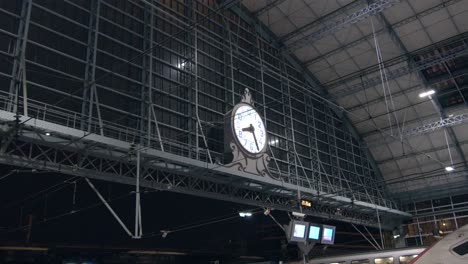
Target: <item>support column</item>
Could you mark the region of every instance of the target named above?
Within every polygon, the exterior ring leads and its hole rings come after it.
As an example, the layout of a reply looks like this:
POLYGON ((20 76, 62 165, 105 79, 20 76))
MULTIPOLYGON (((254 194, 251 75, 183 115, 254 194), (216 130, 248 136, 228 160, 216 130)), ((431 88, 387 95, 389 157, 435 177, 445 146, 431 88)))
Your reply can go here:
POLYGON ((199 98, 198 85, 199 85, 198 80, 198 30, 195 26, 194 33, 194 38, 195 48, 194 52, 195 78, 195 113, 197 122, 196 131, 196 147, 197 151, 196 156, 197 154, 197 160, 200 160, 200 155, 199 157, 200 152, 199 147, 199 137, 201 136, 203 140, 206 150, 207 157, 209 162, 213 163, 209 148, 203 129, 199 115, 198 111, 199 109, 199 103, 198 96, 199 98))
MULTIPOLYGON (((257 44, 257 48, 260 67, 260 80, 261 84, 262 100, 262 106, 263 118, 265 129, 267 132, 268 130, 267 117, 266 112, 267 114, 266 107, 265 85, 264 80, 264 68, 265 68, 263 59, 263 55, 261 47, 261 41, 259 36, 257 36, 256 40, 257 44)), ((271 142, 266 142, 268 148, 270 152, 272 159, 274 162, 279 175, 280 180, 281 178, 281 171, 274 153, 271 148, 270 143, 271 142)), ((231 63, 232 61, 232 47, 231 50, 231 63)), ((231 72, 233 68, 232 66, 234 65, 231 65, 231 72)), ((234 85, 234 83, 231 84, 234 85)))
POLYGON ((95 74, 96 68, 96 59, 99 27, 100 5, 100 0, 93 0, 91 4, 90 15, 90 19, 88 31, 88 43, 86 61, 85 76, 83 94, 81 130, 89 132, 96 132, 92 130, 93 105, 95 105, 97 114, 100 134, 104 135, 97 91, 96 86, 95 74))
POLYGON ((153 102, 153 95, 152 91, 153 87, 153 50, 154 18, 154 10, 153 5, 145 4, 144 11, 144 29, 143 33, 144 37, 143 46, 143 51, 149 50, 149 52, 143 55, 142 83, 141 90, 141 108, 140 112, 141 116, 140 123, 140 144, 149 147, 155 131, 160 150, 164 151, 164 145, 161 136, 154 103, 153 102), (154 124, 154 132, 153 131, 153 122, 154 124))
POLYGON ((299 188, 299 186, 303 186, 299 178, 297 164, 297 159, 295 149, 294 127, 292 114, 291 103, 290 85, 289 82, 286 63, 281 62, 280 68, 281 72, 281 78, 280 82, 282 93, 283 109, 285 129, 286 145, 287 150, 288 172, 288 181, 293 184, 297 185, 297 204, 300 211, 302 212, 302 206, 300 205, 301 195, 299 188))
POLYGON ((18 113, 19 96, 20 86, 21 81, 23 85, 23 112, 24 116, 28 116, 27 105, 27 97, 26 74, 26 64, 25 59, 29 28, 32 5, 32 0, 23 0, 20 21, 18 31, 18 36, 15 47, 14 52, 14 59, 12 71, 12 78, 10 82, 9 93, 9 98, 7 108, 8 111, 18 113))
POLYGON ((140 147, 138 144, 137 148, 136 159, 137 166, 136 167, 136 177, 135 204, 135 227, 133 239, 141 239, 142 235, 142 228, 141 207, 140 186, 141 163, 140 147))

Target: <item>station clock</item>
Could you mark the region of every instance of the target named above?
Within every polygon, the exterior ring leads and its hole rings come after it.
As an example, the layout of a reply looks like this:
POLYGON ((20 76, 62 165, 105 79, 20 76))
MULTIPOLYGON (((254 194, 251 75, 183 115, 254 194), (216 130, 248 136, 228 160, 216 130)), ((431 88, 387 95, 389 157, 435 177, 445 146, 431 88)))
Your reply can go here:
POLYGON ((270 176, 268 169, 268 163, 270 159, 267 153, 268 135, 261 115, 255 108, 250 91, 246 88, 240 102, 234 106, 232 110, 225 114, 225 138, 224 143, 225 154, 228 158, 225 166, 236 168, 239 170, 263 176, 270 176))

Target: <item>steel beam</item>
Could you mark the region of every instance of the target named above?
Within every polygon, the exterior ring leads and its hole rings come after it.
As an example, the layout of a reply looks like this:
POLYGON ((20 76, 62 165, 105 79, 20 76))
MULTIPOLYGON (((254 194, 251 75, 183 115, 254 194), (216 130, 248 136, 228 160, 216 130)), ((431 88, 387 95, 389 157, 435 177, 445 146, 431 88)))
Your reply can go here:
POLYGON ((132 233, 130 231, 118 215, 109 204, 97 189, 91 181, 87 178, 85 178, 86 181, 90 187, 96 194, 98 197, 110 212, 116 220, 121 226, 127 234, 131 237, 133 237, 132 233))
MULTIPOLYGON (((333 212, 338 207, 351 203, 351 199, 331 193, 321 192, 305 186, 298 186, 292 183, 278 181, 227 168, 220 165, 199 161, 150 148, 142 148, 141 153, 141 175, 140 186, 173 191, 230 201, 290 211, 297 210, 296 190, 299 189, 305 198, 312 199, 319 194, 321 200, 318 207, 310 210, 310 214, 322 217, 333 212)), ((133 185, 137 176, 137 165, 135 161, 128 158, 128 152, 133 144, 93 134, 88 134, 82 131, 35 119, 25 120, 21 135, 17 141, 11 143, 4 153, 0 153, 0 163, 52 171, 133 185), (44 136, 44 131, 49 131, 55 136, 44 136), (86 151, 86 156, 80 155, 82 151, 86 151)), ((340 216, 336 216, 337 220, 356 222, 372 226, 378 226, 374 211, 377 207, 390 218, 404 218, 410 216, 395 209, 355 200, 353 209, 340 216), (364 215, 368 218, 364 221, 360 219, 364 215)), ((9 122, 15 117, 13 113, 0 111, 0 121, 9 122)))
MULTIPOLYGON (((390 36, 393 41, 407 57, 409 68, 416 69, 417 75, 424 87, 429 87, 428 82, 426 78, 422 73, 421 65, 412 66, 415 64, 414 59, 407 55, 408 51, 383 14, 379 14, 379 19, 381 22, 387 29, 390 36)), ((463 43, 464 45, 459 46, 442 54, 436 50, 437 54, 434 59, 430 62, 425 64, 430 64, 434 65, 439 64, 444 64, 449 58, 453 59, 460 54, 468 54, 468 46, 464 41, 463 43)), ((454 144, 454 147, 460 158, 464 162, 464 166, 468 171, 468 165, 464 153, 459 144, 459 142, 452 128, 450 127, 444 127, 449 135, 451 139, 454 144)), ((447 117, 444 109, 441 105, 437 97, 430 97, 433 104, 440 116, 441 121, 447 117)), ((450 155, 451 163, 453 163, 451 155, 450 155)), ((449 153, 450 154, 450 149, 448 149, 449 153)), ((447 146, 449 144, 447 140, 447 146)), ((446 147, 450 148, 449 146, 446 147)))
POLYGON ((263 7, 256 11, 255 11, 254 15, 257 17, 261 15, 266 12, 267 12, 274 7, 277 6, 282 3, 286 1, 284 0, 271 0, 266 2, 268 3, 263 7))
MULTIPOLYGON (((401 20, 391 25, 394 29, 412 22, 422 17, 429 15, 438 11, 461 1, 462 0, 444 0, 443 2, 432 7, 419 12, 412 16, 401 20)), ((306 66, 313 64, 321 60, 325 59, 338 53, 345 49, 348 49, 370 40, 374 36, 372 32, 356 40, 338 48, 332 50, 326 53, 314 58, 304 62, 306 66)), ((376 31, 377 37, 383 33, 387 32, 388 28, 383 28, 376 31)))
POLYGON ((26 117, 28 115, 27 106, 27 102, 26 71, 26 50, 28 39, 28 33, 29 29, 32 6, 32 0, 23 0, 16 43, 14 50, 14 59, 9 90, 8 110, 17 113, 19 110, 20 103, 19 101, 20 87, 20 83, 23 83, 23 113, 26 117))
POLYGON ((95 77, 96 67, 97 47, 99 32, 99 23, 101 0, 93 0, 91 3, 88 37, 88 44, 86 58, 86 64, 84 85, 83 92, 82 115, 83 119, 81 122, 82 129, 90 132, 97 128, 92 128, 91 125, 93 118, 94 106, 96 109, 99 127, 96 129, 103 135, 102 121, 96 84, 95 77))
MULTIPOLYGON (((435 80, 431 79, 428 83, 429 86, 433 86, 442 82, 446 82, 452 78, 457 78, 462 76, 466 76, 468 75, 468 71, 465 69, 457 71, 456 70, 457 74, 456 75, 450 76, 448 74, 442 78, 437 78, 437 80, 435 80)), ((386 99, 382 96, 364 103, 360 103, 351 107, 345 109, 348 111, 355 111, 359 109, 367 107, 371 105, 377 104, 385 100, 386 99)), ((421 86, 419 83, 408 88, 404 88, 404 89, 395 93, 393 93, 394 98, 398 98, 397 97, 417 90, 421 90, 421 86)), ((463 90, 468 89, 468 85, 465 85, 458 88, 463 91, 463 90)), ((437 95, 443 95, 447 93, 448 92, 442 92, 437 95)))
MULTIPOLYGON (((406 153, 403 155, 390 158, 378 161, 377 162, 378 166, 389 162, 394 162, 398 161, 402 159, 410 158, 418 156, 435 152, 448 149, 447 148, 447 146, 443 145, 443 146, 432 148, 418 152, 410 153, 406 153)), ((459 146, 463 146, 468 144, 468 141, 463 141, 458 143, 459 146)), ((448 147, 455 147, 455 144, 452 144, 452 145, 448 147)), ((466 162, 463 163, 466 164, 466 162)))
POLYGON ((325 25, 316 31, 290 43, 291 44, 287 44, 287 49, 293 51, 301 48, 321 39, 326 36, 333 34, 351 25, 359 22, 371 16, 375 15, 396 4, 400 2, 400 0, 379 0, 375 2, 370 4, 365 7, 343 18, 338 19, 338 20, 330 23, 327 21, 325 25))
POLYGON ((280 38, 280 41, 285 42, 289 40, 294 38, 302 33, 307 31, 324 23, 324 21, 331 21, 336 20, 341 15, 346 15, 347 12, 354 10, 364 5, 368 5, 366 1, 358 0, 354 0, 354 1, 331 12, 325 15, 320 17, 317 19, 298 28, 288 33, 280 38))
MULTIPOLYGON (((468 113, 465 113, 456 115, 447 118, 410 129, 402 132, 400 136, 404 139, 413 136, 430 133, 440 129, 454 126, 462 124, 468 122, 468 113)), ((371 147, 383 144, 388 144, 397 140, 399 138, 387 136, 382 140, 378 140, 367 142, 367 147, 371 147)), ((388 131, 384 131, 383 135, 388 135, 388 131)))
MULTIPOLYGON (((455 78, 453 73, 450 69, 446 61, 445 60, 442 64, 453 82, 457 90, 465 105, 466 106, 468 106, 468 102, 464 95, 462 91, 462 89, 455 78)), ((437 53, 440 58, 441 56, 440 52, 436 50, 436 55, 437 53)), ((465 42, 465 47, 467 47, 466 43, 465 42)))
MULTIPOLYGON (((393 80, 411 73, 421 71, 425 69, 462 56, 468 55, 468 47, 464 46, 458 46, 439 54, 441 56, 435 56, 416 62, 411 63, 411 65, 407 65, 394 69, 387 71, 388 80, 393 80)), ((354 94, 358 92, 381 84, 381 79, 379 74, 375 76, 370 78, 364 79, 362 83, 356 83, 356 84, 347 86, 335 92, 334 91, 330 98, 340 98, 354 94)), ((333 85, 327 86, 330 89, 340 86, 344 82, 335 82, 333 85)))

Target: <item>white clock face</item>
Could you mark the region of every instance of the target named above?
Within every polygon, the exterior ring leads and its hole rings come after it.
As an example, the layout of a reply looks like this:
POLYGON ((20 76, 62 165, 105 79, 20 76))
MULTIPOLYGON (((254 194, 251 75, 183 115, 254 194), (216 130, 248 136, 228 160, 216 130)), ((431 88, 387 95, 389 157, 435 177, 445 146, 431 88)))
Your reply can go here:
POLYGON ((236 137, 240 143, 243 148, 247 151, 254 154, 261 152, 266 144, 266 140, 267 136, 264 124, 262 120, 257 111, 248 105, 241 105, 236 111, 234 117, 234 132, 236 137))

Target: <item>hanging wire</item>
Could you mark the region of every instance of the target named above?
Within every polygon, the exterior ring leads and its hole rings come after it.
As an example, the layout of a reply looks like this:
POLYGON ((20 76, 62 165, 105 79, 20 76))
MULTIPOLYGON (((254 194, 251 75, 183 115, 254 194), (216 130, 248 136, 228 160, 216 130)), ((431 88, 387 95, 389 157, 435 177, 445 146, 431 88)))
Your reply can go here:
MULTIPOLYGON (((453 161, 451 152, 450 147, 448 140, 447 132, 447 128, 444 128, 446 129, 442 129, 444 130, 445 140, 447 145, 447 149, 449 154, 450 160, 450 164, 453 169, 453 161)), ((441 119, 442 121, 442 116, 441 119)))
POLYGON ((389 106, 388 104, 386 91, 383 73, 383 61, 381 60, 381 56, 379 56, 379 51, 377 39, 373 22, 372 17, 370 19, 373 35, 374 42, 378 63, 379 71, 381 79, 383 93, 388 117, 389 126, 391 131, 391 135, 393 135, 393 129, 392 122, 390 116, 389 106))

